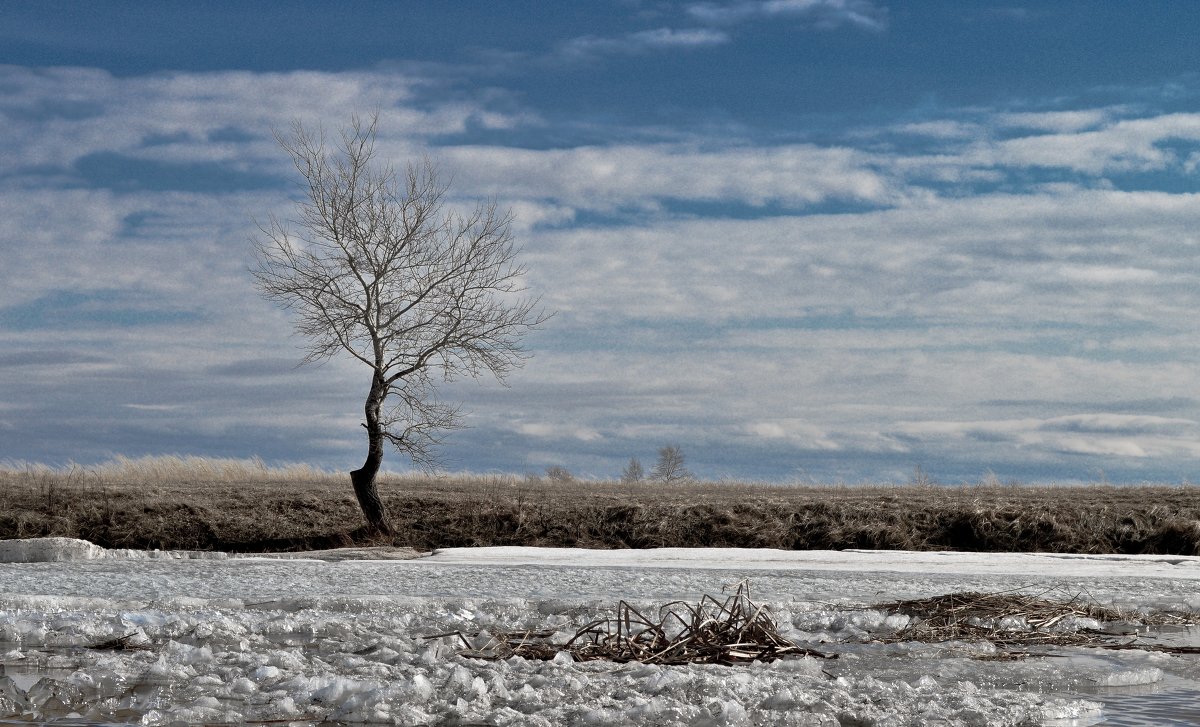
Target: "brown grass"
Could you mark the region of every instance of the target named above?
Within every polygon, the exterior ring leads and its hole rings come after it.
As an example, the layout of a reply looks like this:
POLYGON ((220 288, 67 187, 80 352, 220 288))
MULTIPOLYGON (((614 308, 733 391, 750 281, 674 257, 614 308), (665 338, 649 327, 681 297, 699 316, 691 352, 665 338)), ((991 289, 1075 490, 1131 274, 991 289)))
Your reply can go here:
MULTIPOLYGON (((557 482, 508 476, 455 476, 386 475, 380 489, 399 534, 391 543, 419 548, 495 545, 569 546, 607 548, 693 547, 698 546, 798 549, 878 548, 883 549, 1116 553, 1200 554, 1200 490, 1191 486, 1121 486, 1047 487, 988 485, 940 486, 779 486, 722 482, 665 485, 583 481, 557 482)), ((254 461, 169 458, 118 460, 99 467, 54 469, 32 465, 0 466, 0 538, 47 536, 81 537, 107 547, 250 551, 295 550, 368 543, 347 475, 299 467, 274 470, 254 461)))

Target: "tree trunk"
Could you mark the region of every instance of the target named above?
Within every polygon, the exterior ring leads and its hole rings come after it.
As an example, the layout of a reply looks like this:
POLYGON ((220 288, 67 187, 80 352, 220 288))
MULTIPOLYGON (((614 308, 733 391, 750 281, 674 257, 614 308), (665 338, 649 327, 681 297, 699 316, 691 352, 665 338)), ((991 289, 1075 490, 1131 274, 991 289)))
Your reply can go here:
POLYGON ((380 376, 376 374, 373 378, 371 389, 365 405, 366 421, 365 425, 368 435, 368 455, 362 467, 350 473, 356 497, 370 528, 379 533, 390 536, 395 533, 378 493, 375 480, 383 459, 384 439, 380 415, 384 394, 386 388, 380 376))

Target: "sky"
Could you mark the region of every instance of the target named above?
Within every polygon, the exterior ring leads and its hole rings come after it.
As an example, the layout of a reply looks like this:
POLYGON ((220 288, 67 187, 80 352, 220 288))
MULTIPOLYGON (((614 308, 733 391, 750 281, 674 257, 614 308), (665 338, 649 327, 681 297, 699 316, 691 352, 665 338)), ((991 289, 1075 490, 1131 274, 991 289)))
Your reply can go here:
MULTIPOLYGON (((660 446, 679 445, 692 471, 703 478, 797 482, 909 482, 917 469, 938 482, 1189 482, 1200 476, 1200 50, 1200 4, 821 0, 515 2, 0 2, 0 461, 89 464, 120 455, 191 454, 354 469, 366 454, 361 412, 370 372, 348 357, 301 367, 304 345, 287 313, 259 296, 249 273, 256 220, 294 215, 298 180, 271 133, 297 121, 335 131, 354 115, 379 111, 379 153, 399 166, 430 156, 452 182, 450 203, 466 208, 488 198, 513 211, 529 288, 555 316, 525 340, 530 360, 503 385, 487 379, 446 383, 442 396, 463 405, 467 425, 441 449, 447 471, 538 473, 559 465, 582 477, 616 477, 632 456, 650 468, 660 446)), ((406 470, 404 456, 390 451, 385 468, 406 470)))

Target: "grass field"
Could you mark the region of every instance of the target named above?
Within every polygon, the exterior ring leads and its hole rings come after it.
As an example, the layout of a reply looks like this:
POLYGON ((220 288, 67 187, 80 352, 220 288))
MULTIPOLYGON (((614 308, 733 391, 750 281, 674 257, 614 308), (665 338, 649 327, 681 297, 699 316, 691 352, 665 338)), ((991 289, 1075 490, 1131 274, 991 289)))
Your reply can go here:
MULTIPOLYGON (((730 483, 636 484, 595 481, 554 482, 510 476, 453 476, 382 475, 379 488, 399 534, 392 543, 424 549, 456 546, 519 545, 627 548, 714 546, 795 549, 881 548, 885 549, 1200 554, 1200 489, 1190 486, 1132 486, 1038 487, 1017 485, 787 486, 730 483)), ((271 469, 255 461, 158 457, 134 460, 121 458, 97 467, 55 469, 33 465, 0 465, 0 539, 45 536, 80 537, 108 547, 247 551, 294 550, 376 542, 367 537, 346 473, 332 474, 306 467, 271 469)))

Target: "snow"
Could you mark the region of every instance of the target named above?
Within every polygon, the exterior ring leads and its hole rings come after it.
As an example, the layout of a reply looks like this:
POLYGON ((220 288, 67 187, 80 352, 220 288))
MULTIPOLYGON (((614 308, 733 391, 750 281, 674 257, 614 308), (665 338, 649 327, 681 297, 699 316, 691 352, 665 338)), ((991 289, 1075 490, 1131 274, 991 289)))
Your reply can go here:
MULTIPOLYGON (((1200 559, 999 554, 721 550, 600 551, 516 548, 448 549, 417 559, 186 557, 168 553, 150 559, 108 551, 87 559, 0 563, 0 719, 77 720, 155 725, 281 720, 383 724, 485 723, 499 725, 925 725, 1095 724, 1111 716, 1128 690, 1195 690, 1200 671, 1196 658, 1136 650, 1100 653, 1064 650, 1061 657, 998 662, 991 644, 871 643, 870 635, 900 629, 908 620, 869 607, 872 603, 965 590, 1059 589, 1105 603, 1137 608, 1200 608, 1195 582, 1200 559), (552 631, 562 643, 584 622, 612 614, 619 599, 648 610, 673 599, 694 600, 749 577, 754 599, 769 606, 784 634, 817 650, 839 653, 838 660, 799 659, 732 667, 574 662, 565 651, 549 661, 467 659, 456 636, 431 636, 460 630, 480 646, 490 632, 529 628, 552 631), (147 650, 97 650, 84 647, 127 635, 152 647, 147 650)), ((52 544, 38 553, 93 552, 77 545, 52 544)))

